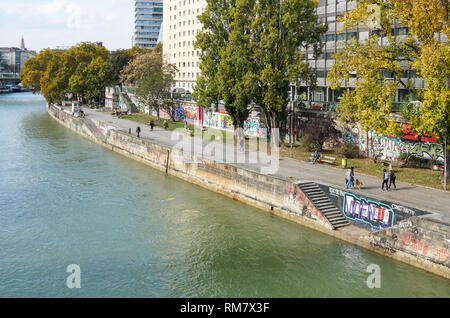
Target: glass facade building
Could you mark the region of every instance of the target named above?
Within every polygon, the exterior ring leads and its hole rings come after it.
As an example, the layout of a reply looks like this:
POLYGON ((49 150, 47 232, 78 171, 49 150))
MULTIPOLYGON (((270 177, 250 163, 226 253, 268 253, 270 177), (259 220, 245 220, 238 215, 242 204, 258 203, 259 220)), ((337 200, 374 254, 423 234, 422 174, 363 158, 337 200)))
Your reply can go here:
POLYGON ((133 39, 133 45, 142 48, 148 48, 153 49, 158 42, 158 39, 162 30, 163 14, 163 1, 153 0, 149 1, 135 0, 135 29, 133 39))

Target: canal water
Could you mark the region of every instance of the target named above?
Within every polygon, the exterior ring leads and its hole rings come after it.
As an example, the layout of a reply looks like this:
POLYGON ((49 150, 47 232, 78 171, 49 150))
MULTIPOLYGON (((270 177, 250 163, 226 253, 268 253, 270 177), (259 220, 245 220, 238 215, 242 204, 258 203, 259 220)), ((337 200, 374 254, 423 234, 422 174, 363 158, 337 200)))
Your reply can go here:
POLYGON ((446 297, 450 296, 450 281, 372 253, 260 211, 164 174, 107 150, 90 142, 61 126, 47 115, 43 98, 26 93, 0 95, 0 297, 446 297), (72 263, 81 267, 81 289, 70 289, 66 287, 67 267, 72 263), (372 263, 381 267, 381 289, 368 289, 366 282, 369 274, 365 271, 372 263))

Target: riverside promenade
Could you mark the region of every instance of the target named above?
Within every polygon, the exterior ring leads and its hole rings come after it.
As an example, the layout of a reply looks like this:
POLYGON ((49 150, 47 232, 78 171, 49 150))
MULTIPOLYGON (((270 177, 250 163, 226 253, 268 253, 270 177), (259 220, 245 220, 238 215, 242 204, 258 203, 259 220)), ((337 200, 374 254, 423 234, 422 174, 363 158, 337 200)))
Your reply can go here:
MULTIPOLYGON (((356 170, 355 177, 363 182, 364 186, 360 190, 352 188, 352 192, 364 196, 369 196, 384 201, 391 201, 400 204, 433 213, 423 217, 436 220, 450 225, 450 193, 439 190, 411 184, 402 182, 397 182, 397 190, 392 190, 388 192, 381 190, 381 171, 379 179, 373 176, 360 174, 356 170)), ((321 164, 313 165, 307 162, 300 161, 284 157, 280 157, 279 170, 272 176, 297 182, 314 182, 340 188, 345 188, 345 178, 346 170, 321 164)), ((180 141, 172 140, 172 132, 155 127, 153 133, 148 126, 125 119, 119 119, 113 116, 109 113, 98 112, 90 109, 85 109, 86 117, 92 120, 99 121, 114 126, 123 131, 127 132, 131 129, 132 134, 136 136, 136 127, 141 126, 141 138, 147 139, 169 147, 173 147, 180 141)), ((234 163, 233 165, 253 171, 260 172, 260 165, 256 164, 242 163, 234 163)), ((226 151, 234 152, 236 149, 226 149, 225 147, 233 147, 229 145, 222 145, 226 151)))

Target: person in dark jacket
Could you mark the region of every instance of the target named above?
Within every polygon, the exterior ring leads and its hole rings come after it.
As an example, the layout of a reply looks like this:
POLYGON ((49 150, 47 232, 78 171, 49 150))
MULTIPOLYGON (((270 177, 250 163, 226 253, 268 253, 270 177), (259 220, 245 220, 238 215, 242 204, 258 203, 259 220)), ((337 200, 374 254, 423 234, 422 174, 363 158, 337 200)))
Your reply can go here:
POLYGON ((136 129, 137 137, 140 138, 141 129, 139 125, 136 129))
POLYGON ((394 170, 392 170, 390 171, 389 188, 392 188, 392 185, 394 185, 394 189, 396 190, 396 175, 394 170))
POLYGON ((149 124, 152 132, 154 129, 155 124, 153 120, 152 121, 151 119, 149 124))

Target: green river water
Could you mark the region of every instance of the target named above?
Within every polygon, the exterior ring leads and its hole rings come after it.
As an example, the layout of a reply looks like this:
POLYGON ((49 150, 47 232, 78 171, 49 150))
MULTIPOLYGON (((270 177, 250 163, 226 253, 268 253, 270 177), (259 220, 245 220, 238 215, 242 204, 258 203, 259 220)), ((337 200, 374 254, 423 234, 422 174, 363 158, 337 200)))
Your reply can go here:
POLYGON ((447 280, 359 248, 252 208, 162 173, 91 143, 60 125, 46 113, 43 98, 26 93, 0 95, 0 297, 370 297, 450 297, 450 284, 447 280), (72 263, 81 267, 81 289, 70 289, 66 286, 67 268, 72 263), (366 270, 371 263, 381 267, 381 289, 369 289, 365 283, 369 275, 366 270))

